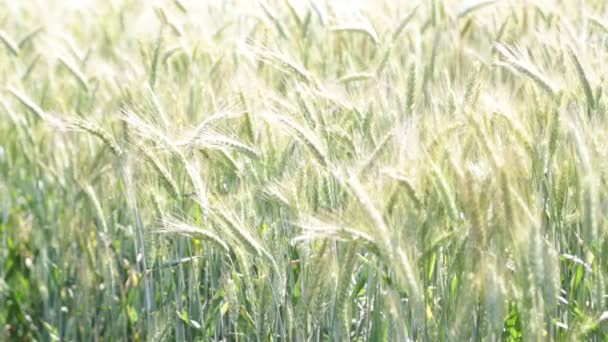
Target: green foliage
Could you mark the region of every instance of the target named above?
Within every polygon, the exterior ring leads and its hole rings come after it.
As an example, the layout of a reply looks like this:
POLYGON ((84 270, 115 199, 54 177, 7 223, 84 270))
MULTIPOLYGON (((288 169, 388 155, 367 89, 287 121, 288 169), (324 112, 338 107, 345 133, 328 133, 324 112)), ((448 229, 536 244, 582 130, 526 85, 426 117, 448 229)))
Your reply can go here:
POLYGON ((191 1, 98 0, 41 2, 0 0, 0 340, 279 341, 607 340, 608 332, 608 115, 604 92, 608 4, 603 1, 479 1, 191 1))

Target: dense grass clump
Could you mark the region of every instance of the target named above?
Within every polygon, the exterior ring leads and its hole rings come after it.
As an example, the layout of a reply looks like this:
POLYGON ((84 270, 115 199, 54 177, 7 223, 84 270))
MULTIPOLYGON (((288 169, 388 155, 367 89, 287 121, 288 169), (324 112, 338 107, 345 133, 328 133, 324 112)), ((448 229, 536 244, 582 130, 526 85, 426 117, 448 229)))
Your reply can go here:
POLYGON ((603 90, 608 76, 608 3, 604 1, 516 0, 478 1, 291 1, 145 1, 141 0, 35 1, 0 1, 0 340, 119 341, 123 340, 172 341, 351 341, 580 340, 608 340, 608 102, 603 90))

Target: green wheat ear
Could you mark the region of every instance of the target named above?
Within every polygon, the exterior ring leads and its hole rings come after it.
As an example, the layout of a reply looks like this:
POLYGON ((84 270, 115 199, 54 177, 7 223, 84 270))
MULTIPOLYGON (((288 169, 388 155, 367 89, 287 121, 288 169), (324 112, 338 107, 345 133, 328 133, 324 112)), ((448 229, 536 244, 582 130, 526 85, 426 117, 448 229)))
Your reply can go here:
POLYGON ((114 137, 108 132, 99 125, 93 122, 88 121, 81 119, 74 119, 66 121, 69 128, 77 130, 88 133, 100 139, 104 144, 108 146, 113 153, 118 157, 119 157, 123 154, 123 150, 117 143, 114 137))
POLYGON ((411 60, 408 70, 408 80, 407 84, 406 103, 406 110, 409 115, 412 115, 414 111, 416 103, 416 74, 416 62, 411 60))
POLYGON ((213 242, 227 252, 229 251, 229 246, 216 233, 211 230, 200 227, 197 227, 175 218, 168 217, 162 219, 160 226, 156 231, 160 233, 173 234, 179 234, 212 241, 213 242))
POLYGON ((7 33, 1 30, 0 31, 0 39, 4 44, 7 49, 15 56, 19 56, 19 47, 17 43, 15 43, 15 41, 9 37, 7 33))
POLYGON ((583 87, 584 93, 587 100, 588 105, 588 109, 589 115, 595 108, 595 101, 590 83, 577 53, 575 51, 573 47, 570 47, 568 51, 573 61, 576 68, 577 73, 583 87))
POLYGON ((530 78, 539 86, 551 96, 555 96, 558 94, 559 90, 547 77, 540 72, 536 66, 522 57, 520 52, 513 48, 499 43, 495 45, 496 50, 506 59, 506 62, 496 62, 497 65, 502 66, 510 70, 522 73, 530 78))
POLYGON ((329 160, 319 140, 312 131, 309 130, 299 124, 294 120, 284 115, 276 114, 268 114, 269 120, 276 122, 284 127, 309 149, 321 166, 329 166, 329 160))
POLYGON ((76 79, 85 92, 89 92, 89 85, 87 80, 83 72, 79 69, 72 63, 67 60, 67 59, 63 57, 58 58, 61 63, 76 79))
POLYGON ((46 112, 28 96, 15 88, 9 87, 8 90, 21 104, 34 114, 41 120, 50 124, 57 126, 61 126, 61 120, 46 112))
POLYGON ((174 195, 176 199, 181 199, 181 193, 178 187, 176 182, 173 178, 171 174, 161 162, 157 155, 153 153, 150 149, 142 145, 138 148, 143 154, 146 159, 153 167, 153 168, 164 183, 167 189, 174 195))

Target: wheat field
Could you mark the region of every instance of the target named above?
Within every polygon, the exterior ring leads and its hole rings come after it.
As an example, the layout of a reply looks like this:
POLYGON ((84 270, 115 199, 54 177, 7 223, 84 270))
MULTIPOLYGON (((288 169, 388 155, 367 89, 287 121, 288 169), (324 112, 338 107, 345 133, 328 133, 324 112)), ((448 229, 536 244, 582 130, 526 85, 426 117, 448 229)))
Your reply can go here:
POLYGON ((81 0, 0 1, 0 341, 607 341, 608 333, 608 100, 603 92, 608 76, 608 3, 602 0, 443 0, 225 0, 81 0))

